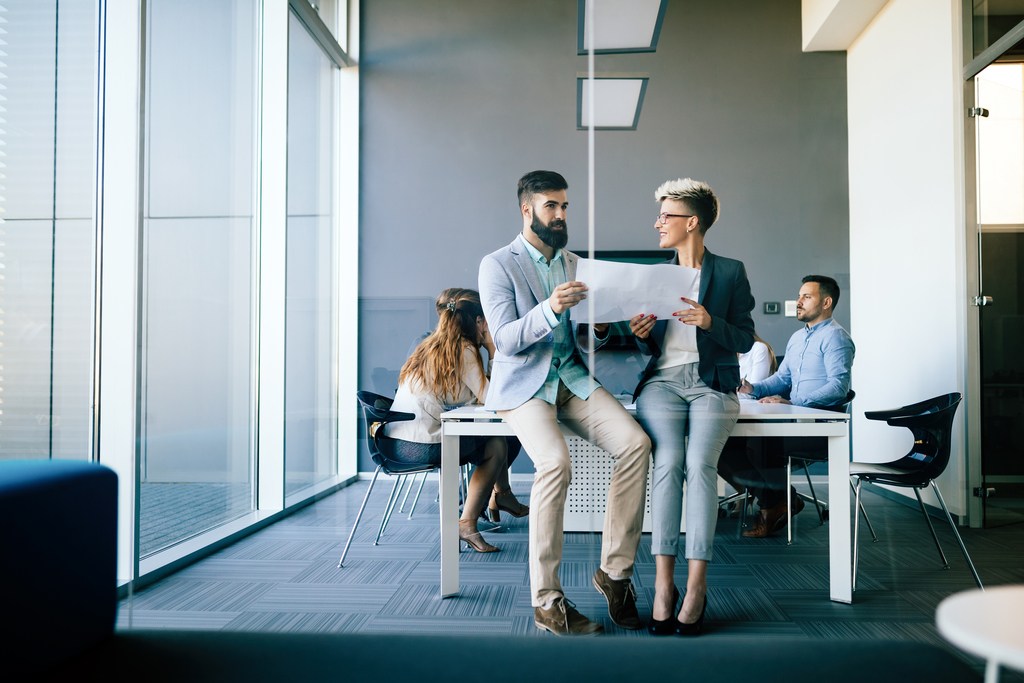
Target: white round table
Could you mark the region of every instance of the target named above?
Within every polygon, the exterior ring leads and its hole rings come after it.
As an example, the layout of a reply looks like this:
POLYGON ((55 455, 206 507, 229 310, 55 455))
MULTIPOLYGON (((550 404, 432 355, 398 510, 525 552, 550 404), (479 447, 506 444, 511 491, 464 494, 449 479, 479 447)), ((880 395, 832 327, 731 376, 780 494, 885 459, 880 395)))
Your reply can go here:
POLYGON ((1001 665, 1024 671, 1024 585, 995 586, 984 591, 978 589, 957 593, 943 600, 937 608, 936 622, 939 632, 949 641, 965 651, 983 658, 987 661, 985 679, 987 683, 996 683, 1001 665))

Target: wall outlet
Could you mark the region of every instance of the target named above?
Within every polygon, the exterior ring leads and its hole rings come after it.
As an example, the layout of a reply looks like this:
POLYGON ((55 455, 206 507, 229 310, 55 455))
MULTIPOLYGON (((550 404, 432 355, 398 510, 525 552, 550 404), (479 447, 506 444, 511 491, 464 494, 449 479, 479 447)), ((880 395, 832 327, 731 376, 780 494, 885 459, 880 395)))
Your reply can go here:
POLYGON ((763 305, 763 310, 764 314, 779 314, 780 310, 780 302, 775 301, 771 302, 766 301, 763 305))
POLYGON ((786 300, 785 303, 785 317, 796 317, 796 300, 786 300))

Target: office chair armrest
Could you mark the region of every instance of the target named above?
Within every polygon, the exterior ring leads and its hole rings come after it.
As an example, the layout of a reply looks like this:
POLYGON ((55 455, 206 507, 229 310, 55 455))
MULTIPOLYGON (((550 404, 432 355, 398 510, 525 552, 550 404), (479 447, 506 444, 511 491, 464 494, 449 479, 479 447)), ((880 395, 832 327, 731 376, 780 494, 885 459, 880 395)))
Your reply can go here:
POLYGON ((380 421, 384 423, 413 420, 416 416, 412 413, 397 411, 391 411, 389 410, 380 421))
POLYGON ((871 411, 865 411, 864 415, 869 420, 887 421, 904 417, 909 417, 920 414, 920 410, 909 410, 905 407, 895 409, 871 411))

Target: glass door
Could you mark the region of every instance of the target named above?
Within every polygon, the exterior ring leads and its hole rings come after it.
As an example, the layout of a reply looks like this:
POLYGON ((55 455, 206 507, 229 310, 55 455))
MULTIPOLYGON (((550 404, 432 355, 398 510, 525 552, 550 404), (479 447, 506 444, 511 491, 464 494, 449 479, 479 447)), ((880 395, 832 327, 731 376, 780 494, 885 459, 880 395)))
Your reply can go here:
POLYGON ((980 71, 974 79, 975 107, 972 112, 976 120, 978 293, 975 302, 979 307, 979 327, 981 410, 980 416, 982 487, 974 491, 982 497, 985 527, 1024 522, 1024 352, 1024 153, 1024 62, 1008 55, 980 71))

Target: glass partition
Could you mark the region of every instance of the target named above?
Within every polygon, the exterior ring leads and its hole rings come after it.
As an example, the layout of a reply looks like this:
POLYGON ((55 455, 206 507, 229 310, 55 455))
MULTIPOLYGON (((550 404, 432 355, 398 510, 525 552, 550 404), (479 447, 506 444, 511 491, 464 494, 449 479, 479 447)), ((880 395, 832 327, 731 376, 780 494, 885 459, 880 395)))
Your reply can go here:
POLYGON ((141 350, 139 423, 140 475, 140 556, 145 556, 253 510, 252 442, 253 376, 253 154, 255 127, 256 6, 240 0, 150 0, 148 25, 141 273, 141 350))
POLYGON ((0 458, 91 458, 92 350, 94 303, 94 228, 93 193, 96 116, 96 3, 92 0, 51 1, 3 0, 0 9, 4 21, 3 50, 9 56, 0 62, 3 107, 0 111, 0 323, 0 458))
MULTIPOLYGON (((1012 30, 1024 20, 1024 0, 973 0, 972 9, 972 30, 973 54, 975 58, 1012 30)), ((1023 46, 1018 45, 1015 50, 1015 54, 1024 54, 1023 46)))
POLYGON ((290 14, 289 32, 287 222, 285 404, 285 487, 287 495, 333 476, 337 471, 337 381, 335 315, 336 306, 333 225, 333 176, 335 67, 294 14, 290 14))

